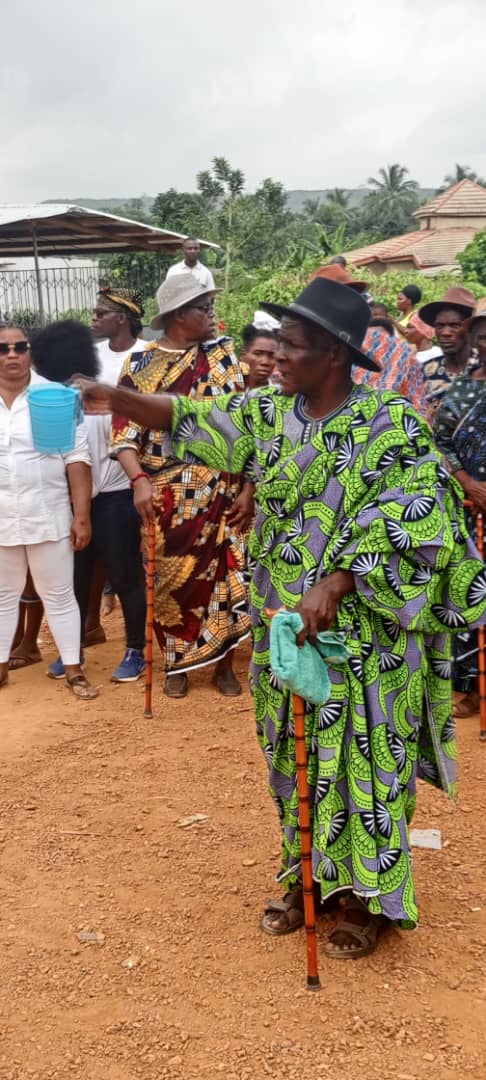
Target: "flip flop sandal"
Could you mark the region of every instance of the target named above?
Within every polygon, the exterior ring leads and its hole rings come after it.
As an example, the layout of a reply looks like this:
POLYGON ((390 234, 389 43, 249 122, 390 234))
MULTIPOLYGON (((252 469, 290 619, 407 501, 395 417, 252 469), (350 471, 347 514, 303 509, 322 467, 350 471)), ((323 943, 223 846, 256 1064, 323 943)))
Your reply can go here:
POLYGON ((29 656, 17 654, 10 657, 8 662, 9 670, 20 670, 24 668, 41 662, 42 658, 41 657, 33 658, 29 656))
POLYGON ((99 691, 89 683, 84 675, 77 675, 70 678, 66 677, 66 683, 68 687, 73 693, 77 697, 84 700, 91 700, 95 698, 99 695, 99 691))
POLYGON ((304 926, 304 913, 303 909, 295 905, 295 897, 292 893, 288 893, 282 900, 268 900, 260 924, 261 928, 268 934, 272 936, 283 936, 295 932, 304 926), (275 916, 285 916, 287 922, 287 926, 279 928, 272 925, 275 921, 275 916))
MULTIPOLYGON (((386 921, 383 916, 369 916, 369 922, 362 926, 345 919, 339 923, 330 936, 325 946, 326 955, 334 959, 355 959, 366 956, 375 950, 380 933, 383 929, 386 921), (332 942, 335 935, 342 932, 346 933, 358 944, 345 946, 332 942)), ((358 909, 363 910, 363 905, 356 903, 347 905, 348 910, 358 909)))

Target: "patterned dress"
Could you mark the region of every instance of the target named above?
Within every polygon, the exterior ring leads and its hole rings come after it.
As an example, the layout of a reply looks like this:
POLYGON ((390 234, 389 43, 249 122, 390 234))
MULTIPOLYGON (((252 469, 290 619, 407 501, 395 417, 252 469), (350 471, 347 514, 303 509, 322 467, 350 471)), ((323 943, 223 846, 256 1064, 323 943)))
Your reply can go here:
MULTIPOLYGON (((486 380, 473 378, 471 368, 464 374, 456 377, 443 398, 435 422, 434 431, 437 444, 445 455, 453 472, 464 470, 476 480, 486 482, 486 380)), ((457 635, 454 653, 454 688, 461 693, 469 693, 475 689, 478 672, 477 655, 477 634, 466 630, 457 635)), ((466 521, 471 537, 475 537, 475 518, 469 510, 466 514, 466 521)))
MULTIPOLYGON (((226 526, 225 517, 240 489, 241 477, 224 469, 215 469, 194 459, 183 464, 175 457, 169 436, 159 431, 149 431, 116 414, 113 418, 111 452, 114 457, 124 449, 136 449, 142 469, 152 477, 156 526, 156 561, 154 627, 169 672, 185 672, 219 660, 250 633, 246 580, 246 557, 244 541, 226 526)), ((119 384, 142 393, 168 392, 186 395, 188 400, 211 400, 217 395, 243 389, 244 379, 228 337, 187 350, 171 351, 150 343, 147 348, 128 357, 121 372, 119 384)))
POLYGON ((358 369, 353 372, 355 382, 364 384, 376 390, 392 390, 397 394, 408 399, 425 419, 429 419, 429 407, 427 402, 423 371, 411 346, 379 327, 369 327, 363 343, 363 351, 382 366, 382 372, 369 372, 364 369, 358 369))
POLYGON ((364 898, 372 913, 381 913, 407 927, 416 924, 417 912, 408 829, 414 806, 418 774, 451 793, 454 786, 455 733, 451 715, 451 631, 486 617, 486 572, 464 526, 460 491, 433 445, 429 428, 409 403, 395 395, 356 387, 341 409, 319 421, 308 418, 302 397, 289 397, 269 388, 198 404, 185 398, 175 399, 172 435, 177 454, 193 453, 216 469, 240 471, 253 458, 258 514, 250 540, 252 621, 254 646, 251 670, 258 736, 269 767, 270 787, 283 826, 281 878, 287 888, 300 881, 300 843, 291 696, 277 680, 270 666, 268 608, 294 608, 304 592, 336 568, 353 572, 356 591, 342 599, 335 628, 345 631, 351 657, 342 670, 331 670, 332 696, 322 707, 307 704, 307 738, 313 813, 313 871, 323 897, 349 889, 364 898))

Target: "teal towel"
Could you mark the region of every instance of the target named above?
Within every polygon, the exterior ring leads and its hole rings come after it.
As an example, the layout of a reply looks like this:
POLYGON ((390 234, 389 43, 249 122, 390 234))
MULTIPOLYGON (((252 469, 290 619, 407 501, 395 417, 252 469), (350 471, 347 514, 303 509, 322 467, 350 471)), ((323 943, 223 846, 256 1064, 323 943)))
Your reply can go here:
POLYGON ((270 630, 270 652, 271 666, 274 672, 285 687, 313 704, 323 704, 330 698, 331 686, 327 668, 328 664, 343 664, 351 654, 345 644, 345 635, 341 632, 322 631, 318 633, 316 643, 312 645, 307 639, 302 647, 297 646, 296 637, 303 627, 303 622, 299 613, 281 610, 273 618, 270 630))

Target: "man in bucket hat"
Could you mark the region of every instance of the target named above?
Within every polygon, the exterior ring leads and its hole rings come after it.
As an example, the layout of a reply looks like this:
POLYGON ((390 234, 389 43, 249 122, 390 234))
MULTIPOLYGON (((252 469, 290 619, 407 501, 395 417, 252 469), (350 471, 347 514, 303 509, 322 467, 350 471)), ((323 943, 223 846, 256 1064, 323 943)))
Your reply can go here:
POLYGON ((82 386, 87 412, 111 409, 130 415, 138 423, 171 431, 173 451, 234 472, 251 464, 256 482, 257 519, 250 538, 252 619, 254 646, 251 674, 258 736, 269 768, 270 790, 279 814, 282 832, 282 859, 278 877, 286 890, 282 900, 268 902, 262 921, 263 931, 279 937, 303 926, 300 844, 292 697, 271 668, 268 610, 283 607, 301 616, 297 644, 315 643, 318 630, 342 631, 350 659, 330 671, 330 698, 318 704, 312 687, 306 705, 312 821, 313 873, 320 900, 345 898, 344 918, 330 936, 325 949, 334 958, 355 958, 372 951, 387 920, 410 928, 418 918, 408 831, 418 775, 451 792, 454 781, 454 731, 450 721, 451 690, 449 672, 451 628, 485 619, 486 600, 478 586, 485 571, 465 530, 460 493, 433 444, 429 428, 409 403, 392 392, 377 392, 352 383, 352 364, 376 371, 376 365, 360 348, 369 322, 369 308, 355 290, 320 277, 309 284, 293 303, 260 305, 281 321, 277 358, 282 385, 199 403, 180 396, 143 396, 83 382, 82 386))
POLYGON ((420 318, 433 329, 442 354, 425 362, 422 369, 426 385, 427 396, 432 416, 436 413, 442 399, 456 377, 464 371, 470 360, 470 353, 467 332, 467 321, 474 313, 475 301, 473 294, 463 287, 455 286, 447 291, 441 300, 429 303, 422 307, 419 312, 420 318))

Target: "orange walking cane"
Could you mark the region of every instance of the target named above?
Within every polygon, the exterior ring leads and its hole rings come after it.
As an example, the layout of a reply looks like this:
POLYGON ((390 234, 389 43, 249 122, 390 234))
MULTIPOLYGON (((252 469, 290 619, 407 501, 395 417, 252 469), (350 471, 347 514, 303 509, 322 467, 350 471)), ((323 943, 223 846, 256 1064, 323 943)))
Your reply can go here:
POLYGON ((306 937, 307 963, 307 989, 312 990, 321 989, 318 971, 316 923, 314 888, 312 865, 312 835, 310 815, 310 797, 307 772, 307 755, 305 729, 305 707, 303 698, 294 693, 292 697, 292 704, 294 723, 295 747, 297 775, 298 807, 299 826, 301 837, 301 852, 304 910, 304 918, 306 937))
MULTIPOLYGON (((321 986, 318 971, 316 921, 313 874, 312 869, 312 837, 310 813, 310 797, 307 772, 307 757, 305 723, 305 706, 303 698, 293 692, 292 697, 292 706, 294 725, 299 828, 301 839, 301 857, 307 961, 307 990, 319 990, 321 986)), ((267 616, 271 617, 277 612, 266 610, 267 616)))
POLYGON ((155 521, 151 520, 148 527, 147 536, 146 589, 147 610, 146 623, 145 657, 146 667, 145 702, 144 718, 153 718, 152 705, 153 665, 153 634, 154 612, 154 588, 155 566, 155 521))
MULTIPOLYGON (((486 629, 484 625, 478 628, 478 682, 480 706, 480 740, 486 741, 486 629)), ((484 562, 484 521, 483 514, 479 512, 476 518, 476 541, 479 554, 484 562)))

